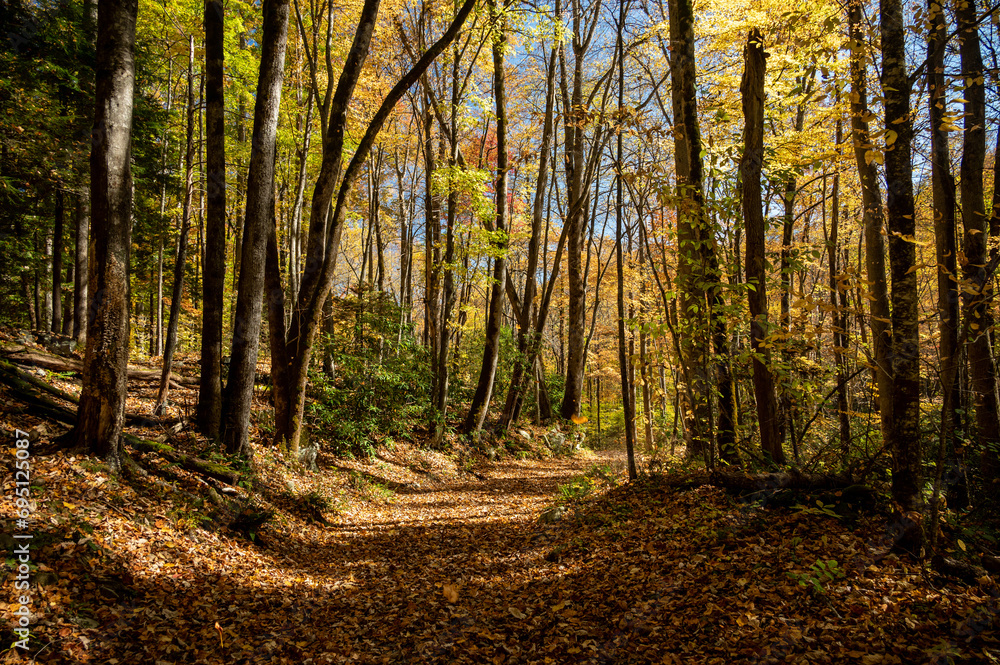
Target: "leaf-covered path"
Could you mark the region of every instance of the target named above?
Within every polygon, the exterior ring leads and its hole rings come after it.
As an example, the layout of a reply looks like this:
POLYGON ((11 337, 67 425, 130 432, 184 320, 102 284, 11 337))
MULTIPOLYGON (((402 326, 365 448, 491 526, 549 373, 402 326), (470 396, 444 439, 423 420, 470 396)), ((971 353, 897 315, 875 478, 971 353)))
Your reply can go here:
MULTIPOLYGON (((116 480, 93 460, 52 453, 35 459, 39 491, 33 559, 38 566, 33 639, 41 663, 631 663, 906 663, 987 662, 998 653, 996 586, 955 586, 887 553, 878 519, 848 526, 820 510, 789 510, 739 502, 708 486, 678 490, 655 478, 611 489, 601 480, 621 471, 619 452, 540 460, 509 460, 465 470, 451 458, 400 447, 366 463, 321 458, 320 473, 294 474, 272 462, 260 480, 276 516, 251 542, 194 518, 175 493, 116 480), (310 491, 340 483, 342 502, 326 513, 329 526, 310 521, 299 507, 310 491), (595 491, 575 501, 562 519, 551 523, 538 519, 561 495, 559 488, 589 473, 595 491), (832 561, 827 574, 818 574, 815 563, 832 561)), ((24 662, 12 649, 2 656, 11 662, 24 662)))

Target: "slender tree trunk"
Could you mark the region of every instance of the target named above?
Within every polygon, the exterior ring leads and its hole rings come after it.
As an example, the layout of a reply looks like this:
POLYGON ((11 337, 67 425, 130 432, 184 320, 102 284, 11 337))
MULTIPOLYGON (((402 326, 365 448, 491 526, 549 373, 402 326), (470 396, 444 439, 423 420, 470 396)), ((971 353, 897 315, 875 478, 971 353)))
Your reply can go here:
MULTIPOLYGON (((518 419, 526 392, 534 372, 535 359, 541 340, 540 333, 545 323, 544 316, 538 316, 538 324, 533 324, 530 314, 532 310, 536 292, 536 275, 538 271, 539 251, 543 241, 543 219, 546 201, 546 187, 548 179, 550 148, 554 129, 555 74, 558 51, 554 45, 550 50, 546 82, 545 112, 539 154, 539 162, 532 213, 532 227, 528 250, 525 283, 518 322, 519 328, 518 343, 519 361, 515 363, 501 421, 500 430, 507 431, 518 419)), ((559 15, 561 3, 557 0, 555 14, 559 15)))
MULTIPOLYGON (((465 0, 445 33, 420 58, 417 62, 390 90, 370 122, 337 186, 338 166, 329 180, 325 180, 322 171, 313 196, 313 211, 321 213, 320 217, 311 217, 309 250, 298 302, 288 336, 290 365, 289 386, 293 396, 292 404, 293 418, 287 430, 289 451, 296 453, 303 424, 307 372, 314 340, 318 329, 322 304, 331 291, 335 274, 337 253, 346 215, 347 194, 354 185, 385 121, 406 90, 416 82, 435 58, 455 39, 474 6, 476 0, 465 0), (337 195, 329 222, 329 231, 325 233, 325 246, 316 239, 316 232, 326 229, 327 211, 335 190, 337 195)), ((377 12, 378 2, 374 0, 366 4, 331 107, 328 135, 335 134, 330 145, 340 146, 330 151, 324 143, 324 164, 328 154, 335 155, 338 164, 346 125, 346 111, 367 52, 377 12)))
POLYGON ((954 482, 948 486, 948 504, 956 509, 964 508, 969 503, 962 456, 958 452, 954 441, 955 421, 955 410, 960 403, 959 382, 954 380, 960 355, 958 345, 959 306, 956 229, 956 188, 951 170, 948 132, 945 128, 945 115, 948 103, 945 73, 945 46, 947 38, 946 14, 939 0, 928 0, 928 19, 929 25, 927 75, 931 144, 931 171, 937 271, 937 285, 939 328, 939 355, 942 377, 952 377, 950 389, 946 381, 942 380, 942 388, 952 393, 944 398, 941 416, 942 442, 950 451, 954 482))
POLYGON ((755 29, 750 32, 745 52, 745 70, 741 87, 745 122, 744 137, 744 151, 740 166, 742 186, 742 207, 746 232, 746 257, 745 264, 749 308, 751 317, 750 332, 753 357, 753 384, 763 455, 776 463, 784 459, 782 427, 775 396, 774 379, 770 370, 771 352, 766 343, 768 332, 768 314, 765 242, 766 230, 761 191, 761 175, 763 160, 765 55, 762 33, 755 29))
POLYGON ((491 290, 488 308, 482 364, 476 389, 464 425, 464 431, 478 433, 481 429, 489 408, 499 357, 500 336, 506 281, 508 167, 506 97, 504 62, 504 52, 508 43, 505 18, 497 9, 496 0, 488 0, 493 26, 492 50, 494 70, 494 91, 496 114, 497 159, 496 168, 495 201, 496 212, 493 243, 494 261, 491 290))
MULTIPOLYGON (((884 97, 885 125, 893 133, 887 132, 885 158, 887 193, 886 201, 889 253, 892 284, 891 294, 892 310, 892 429, 890 441, 893 454, 892 493, 894 499, 904 512, 918 512, 922 508, 921 456, 918 294, 916 277, 915 228, 911 151, 913 133, 910 103, 910 87, 906 71, 903 9, 901 0, 881 0, 882 56, 882 85, 884 97)), ((922 545, 921 521, 916 521, 903 535, 899 545, 918 553, 922 545)))
POLYGON ((975 0, 964 0, 956 3, 955 14, 959 30, 964 102, 964 123, 963 150, 960 171, 961 210, 964 229, 964 251, 967 262, 964 266, 964 276, 969 283, 982 285, 978 292, 965 290, 965 315, 970 330, 968 356, 983 472, 987 479, 995 478, 1000 467, 1000 418, 998 407, 996 372, 990 338, 994 321, 992 312, 993 278, 986 274, 988 227, 985 211, 983 179, 986 139, 986 115, 984 75, 978 32, 975 0))
POLYGON ((174 268, 172 297, 161 371, 161 375, 154 412, 159 415, 163 413, 166 407, 173 356, 176 349, 181 303, 183 296, 184 277, 191 218, 194 183, 193 179, 194 159, 195 100, 194 91, 194 36, 189 38, 189 47, 187 113, 187 139, 185 155, 185 191, 182 212, 182 220, 174 268))
MULTIPOLYGON (((617 319, 618 351, 623 411, 625 423, 625 440, 629 480, 637 479, 637 471, 635 461, 635 404, 634 383, 630 373, 631 365, 626 349, 625 301, 624 293, 623 222, 624 203, 623 196, 623 141, 621 127, 616 133, 616 168, 617 172, 615 177, 616 227, 617 319)), ((623 1, 619 5, 618 28, 616 42, 618 57, 618 111, 621 115, 624 105, 623 29, 625 12, 623 1)))
POLYGON ((90 198, 88 192, 81 192, 77 194, 76 211, 76 246, 75 259, 76 263, 74 293, 74 325, 73 334, 78 346, 84 350, 86 346, 86 339, 89 266, 90 226, 90 198))
POLYGON ((98 0, 99 19, 96 52, 96 99, 91 158, 92 245, 93 249, 89 281, 93 288, 88 301, 88 325, 82 387, 74 440, 105 460, 114 472, 121 468, 121 435, 125 414, 129 334, 127 275, 129 265, 132 195, 130 152, 134 79, 134 45, 138 3, 134 0, 98 0))
MULTIPOLYGON (((837 369, 837 402, 842 463, 846 469, 849 462, 851 434, 848 394, 848 376, 846 352, 848 343, 847 326, 847 291, 849 287, 838 265, 840 221, 840 175, 838 171, 833 175, 832 191, 831 224, 827 240, 828 249, 830 300, 832 311, 835 362, 837 369)), ((838 118, 836 128, 836 142, 839 146, 842 141, 842 124, 838 118)))
POLYGON ((866 269, 869 290, 868 297, 870 316, 872 360, 878 393, 878 402, 881 421, 883 441, 890 442, 893 423, 892 415, 891 338, 888 286, 886 280, 885 253, 882 234, 885 221, 877 171, 873 163, 876 153, 869 131, 867 119, 869 112, 867 101, 867 62, 863 24, 865 20, 861 3, 853 0, 848 5, 850 39, 853 46, 850 59, 851 81, 851 115, 852 139, 862 192, 863 219, 866 269))
POLYGON ((222 334, 226 264, 226 181, 224 109, 224 11, 222 0, 207 0, 205 6, 206 96, 206 169, 207 195, 200 387, 197 416, 200 428, 209 438, 218 439, 222 407, 221 384, 222 334))
POLYGON ((572 3, 572 27, 571 44, 573 51, 573 65, 571 83, 563 76, 563 97, 571 96, 564 106, 565 124, 565 153, 566 187, 568 195, 566 220, 567 232, 567 251, 568 311, 566 343, 564 395, 559 415, 566 420, 579 413, 584 374, 585 356, 584 344, 585 339, 586 288, 582 261, 587 225, 589 187, 585 187, 584 123, 581 119, 584 112, 583 91, 583 77, 584 57, 587 51, 584 20, 580 3, 572 3))
POLYGON ((221 428, 227 451, 249 457, 251 453, 248 436, 253 386, 255 377, 261 324, 267 241, 271 231, 273 208, 274 171, 277 129, 283 80, 289 13, 289 0, 264 0, 264 12, 262 52, 255 107, 251 157, 247 186, 246 213, 230 367, 224 400, 221 428))
MULTIPOLYGON (((285 312, 284 293, 279 264, 276 219, 271 225, 266 251, 265 280, 265 299, 267 304, 268 328, 268 337, 270 348, 271 361, 272 395, 274 400, 275 422, 289 422, 291 406, 287 388, 289 363, 285 338, 285 312)), ((275 443, 281 445, 284 441, 283 434, 275 428, 275 443)))
POLYGON ((65 209, 64 196, 61 187, 57 186, 55 200, 52 264, 52 308, 51 331, 58 334, 61 330, 62 320, 62 295, 61 291, 63 276, 63 245, 65 209))
POLYGON ((670 63, 677 188, 677 238, 679 247, 677 277, 683 322, 681 334, 681 361, 686 367, 686 375, 691 382, 684 394, 695 402, 684 406, 685 428, 688 438, 688 458, 695 459, 709 456, 711 433, 709 429, 711 421, 710 384, 708 370, 710 347, 711 314, 705 285, 710 279, 706 254, 714 251, 714 241, 703 212, 703 187, 700 131, 698 121, 695 79, 694 13, 691 0, 669 0, 670 43, 670 63))

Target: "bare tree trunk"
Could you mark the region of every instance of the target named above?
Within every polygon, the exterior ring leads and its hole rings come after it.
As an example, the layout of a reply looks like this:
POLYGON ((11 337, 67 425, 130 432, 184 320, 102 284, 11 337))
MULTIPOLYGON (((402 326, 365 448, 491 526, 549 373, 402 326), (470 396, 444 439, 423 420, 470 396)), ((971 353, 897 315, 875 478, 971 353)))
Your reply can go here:
MULTIPOLYGON (((499 357, 500 333, 506 282, 508 164, 506 100, 504 53, 508 42, 505 17, 497 9, 496 0, 488 0, 493 26, 492 52, 493 58, 497 148, 495 199, 496 212, 493 243, 494 263, 486 326, 482 365, 476 389, 464 425, 464 431, 477 433, 481 430, 490 405, 499 357)), ((533 280, 533 275, 527 278, 533 280)))
MULTIPOLYGON (((521 305, 517 313, 519 330, 518 339, 519 361, 514 365, 500 426, 500 431, 507 431, 519 417, 526 391, 533 382, 535 359, 541 340, 541 332, 545 324, 545 316, 538 316, 538 323, 533 323, 531 315, 537 289, 536 278, 539 262, 539 251, 543 242, 543 217, 545 212, 546 186, 548 182, 550 150, 554 126, 555 86, 555 74, 558 49, 554 46, 550 49, 546 79, 545 111, 539 153, 539 163, 532 212, 532 228, 528 246, 526 273, 521 305)), ((555 15, 560 15, 561 3, 557 0, 555 7, 555 15)), ((547 302, 545 308, 538 308, 548 314, 547 302)))
MULTIPOLYGON (((637 477, 635 458, 635 403, 634 382, 630 372, 631 366, 626 349, 625 301, 624 297, 623 220, 624 205, 623 194, 623 141, 621 127, 616 133, 616 162, 617 172, 615 177, 616 227, 617 319, 618 356, 621 381, 621 393, 625 425, 625 441, 629 479, 634 481, 637 477)), ((624 94, 623 37, 625 9, 624 2, 619 4, 618 28, 616 42, 618 58, 618 113, 622 112, 624 105, 624 94)))
POLYGON ((996 371, 989 335, 994 323, 992 312, 993 278, 986 274, 988 226, 985 211, 983 178, 986 138, 986 113, 984 75, 978 32, 975 0, 963 0, 956 4, 955 14, 959 30, 962 73, 965 87, 963 150, 960 171, 961 210, 964 229, 964 251, 967 262, 964 266, 964 276, 969 283, 982 285, 980 292, 965 292, 965 315, 971 332, 968 353, 972 389, 984 477, 995 478, 1000 467, 998 448, 1000 441, 996 371))
MULTIPOLYGON (((837 382, 839 431, 842 459, 845 469, 849 461, 851 434, 848 394, 848 375, 846 353, 848 343, 847 328, 847 284, 840 281, 845 278, 838 265, 839 248, 840 192, 840 175, 838 171, 833 175, 831 222, 827 240, 828 249, 830 300, 832 310, 835 365, 837 369, 837 382)), ((840 145, 842 141, 842 124, 838 118, 836 128, 836 143, 840 145)), ((824 216, 826 208, 824 190, 824 216)))
POLYGON ((76 246, 75 259, 76 263, 74 293, 74 323, 73 334, 80 349, 85 348, 86 342, 89 265, 90 223, 90 198, 88 192, 81 192, 76 195, 76 246))
POLYGON ((710 384, 708 369, 710 346, 711 313, 705 285, 710 278, 706 255, 714 241, 704 216, 700 129, 698 124, 695 70, 694 14, 691 0, 670 0, 668 4, 670 31, 670 63, 677 187, 677 238, 679 247, 677 277, 683 323, 681 334, 681 361, 686 367, 686 375, 691 382, 684 394, 695 402, 684 406, 685 424, 689 442, 688 455, 689 459, 709 458, 711 437, 709 429, 711 421, 710 384))
POLYGON ((264 0, 264 14, 262 52, 255 107, 251 159, 247 184, 246 213, 230 367, 224 400, 221 433, 228 452, 250 457, 248 430, 260 332, 267 243, 272 224, 275 151, 283 79, 289 15, 289 0, 264 0))
POLYGON ((198 421, 202 432, 212 439, 218 438, 219 434, 222 406, 221 387, 222 335, 226 262, 226 184, 224 106, 224 8, 221 0, 207 0, 205 7, 206 95, 206 164, 207 196, 200 386, 198 408, 198 421))
MULTIPOLYGON (((289 422, 291 406, 287 388, 289 363, 285 341, 285 312, 284 293, 279 264, 276 219, 271 225, 266 251, 265 280, 265 298, 267 306, 268 327, 271 362, 272 396, 274 400, 275 422, 289 422)), ((279 445, 284 442, 284 436, 275 428, 275 443, 279 445)))
MULTIPOLYGON (((892 493, 894 499, 904 512, 919 512, 922 506, 919 347, 919 320, 915 246, 913 242, 915 227, 911 150, 913 133, 910 103, 910 87, 906 70, 903 10, 901 0, 881 0, 882 57, 882 83, 885 113, 885 127, 893 129, 887 133, 885 159, 887 191, 886 207, 887 213, 889 254, 892 284, 891 294, 892 308, 892 426, 890 442, 893 452, 892 493)), ((903 533, 899 545, 918 554, 924 541, 919 519, 903 533)))
POLYGON ((57 185, 55 200, 52 263, 52 307, 51 332, 60 333, 62 320, 62 298, 61 289, 63 277, 63 260, 62 262, 65 209, 64 197, 61 187, 57 185))
POLYGON ((960 403, 959 382, 954 380, 960 356, 958 344, 959 306, 956 229, 956 188, 951 170, 948 132, 945 128, 945 114, 948 102, 945 74, 945 46, 947 38, 946 16, 942 4, 934 0, 928 0, 928 19, 929 23, 927 75, 929 94, 928 100, 931 140, 931 170, 937 271, 939 350, 942 377, 952 377, 950 390, 943 379, 941 387, 951 393, 944 397, 941 416, 942 444, 951 449, 954 482, 948 487, 948 501, 951 508, 960 509, 968 506, 968 494, 965 479, 964 462, 954 442, 955 410, 960 403))
POLYGON ((72 438, 105 460, 114 472, 121 468, 121 432, 124 424, 129 344, 127 275, 129 264, 132 196, 130 151, 134 81, 134 44, 138 3, 134 0, 98 0, 99 15, 96 54, 96 101, 91 158, 91 184, 93 253, 89 281, 93 288, 88 304, 88 327, 82 386, 76 427, 72 438))
POLYGON ((173 356, 176 348, 181 302, 183 297, 184 276, 191 216, 193 190, 195 102, 194 93, 194 37, 190 36, 189 43, 187 118, 187 139, 185 155, 185 190, 182 213, 182 221, 174 267, 174 278, 170 311, 162 363, 161 376, 154 413, 158 415, 164 412, 168 395, 173 356))
POLYGON ((886 280, 885 255, 882 232, 885 221, 877 172, 873 163, 874 151, 867 120, 869 113, 866 88, 867 64, 864 43, 864 22, 863 7, 859 1, 853 0, 848 4, 850 40, 857 47, 851 50, 850 62, 852 90, 850 94, 852 139, 862 192, 863 217, 866 271, 869 284, 869 300, 872 358, 877 388, 883 440, 889 442, 891 438, 892 421, 891 338, 888 286, 886 280))
POLYGON ((742 185, 742 207, 746 232, 746 280, 748 287, 748 301, 751 318, 750 332, 752 355, 753 384, 763 455, 776 463, 784 459, 782 426, 775 396, 774 380, 770 368, 771 350, 764 344, 768 334, 767 284, 765 246, 766 222, 763 215, 761 188, 761 175, 763 160, 765 54, 762 33, 755 29, 750 32, 745 52, 746 65, 741 88, 745 121, 744 140, 744 151, 740 166, 742 185))

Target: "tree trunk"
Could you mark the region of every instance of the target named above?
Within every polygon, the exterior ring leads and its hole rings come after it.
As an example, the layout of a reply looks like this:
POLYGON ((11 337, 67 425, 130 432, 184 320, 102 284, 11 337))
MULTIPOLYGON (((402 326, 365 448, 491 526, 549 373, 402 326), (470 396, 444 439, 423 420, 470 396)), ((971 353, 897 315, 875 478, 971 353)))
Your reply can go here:
POLYGON ((276 141, 283 79, 289 15, 289 0, 264 0, 264 14, 262 52, 255 107, 251 157, 247 185, 246 210, 230 368, 224 400, 221 429, 227 452, 250 456, 248 432, 261 323, 267 240, 271 233, 276 141))
POLYGON ((753 384, 763 455, 777 464, 784 459, 782 427, 775 396, 774 381, 770 368, 771 350, 765 344, 768 333, 767 279, 765 246, 766 224, 763 214, 761 188, 761 175, 763 160, 765 54, 762 33, 755 29, 750 32, 745 52, 745 70, 741 86, 745 122, 744 139, 744 151, 740 166, 742 186, 742 207, 746 232, 746 257, 745 264, 749 310, 751 318, 750 331, 753 360, 753 384))
MULTIPOLYGON (((267 305, 268 327, 271 362, 271 376, 275 415, 275 423, 286 423, 291 419, 288 385, 288 370, 289 364, 285 339, 285 312, 284 293, 279 264, 276 219, 271 225, 266 251, 265 280, 265 298, 267 305)), ((275 443, 279 445, 285 441, 279 430, 275 427, 275 443)))
MULTIPOLYGON (((828 247, 830 302, 832 309, 832 323, 834 343, 834 357, 837 370, 837 380, 839 432, 842 460, 845 470, 849 462, 851 433, 848 397, 848 376, 846 352, 848 343, 847 328, 847 295, 848 284, 841 281, 845 278, 838 266, 840 219, 840 176, 838 172, 834 174, 832 188, 831 223, 827 241, 828 247)), ((836 142, 839 146, 842 141, 842 124, 838 118, 836 126, 836 142)), ((824 215, 826 209, 824 192, 824 215)))
POLYGON ((289 388, 292 393, 292 421, 287 429, 289 450, 296 454, 303 424, 307 371, 324 301, 331 291, 335 274, 337 252, 346 214, 346 200, 385 121, 401 97, 419 78, 431 63, 455 38, 475 4, 475 0, 467 0, 459 9, 447 31, 390 90, 369 124, 337 186, 337 177, 346 126, 346 111, 367 52, 379 3, 374 0, 366 3, 332 103, 328 133, 333 149, 324 144, 324 168, 335 169, 326 177, 322 170, 313 197, 308 254, 299 297, 288 336, 290 365, 289 388), (318 236, 327 228, 327 212, 335 190, 337 195, 324 244, 318 236), (326 167, 328 153, 337 163, 326 167))
POLYGON ((564 394, 559 416, 567 420, 579 413, 582 393, 585 359, 585 336, 586 288, 582 259, 587 227, 586 218, 588 207, 589 187, 585 186, 584 135, 583 69, 588 40, 584 37, 586 29, 580 3, 572 3, 572 34, 573 64, 571 88, 563 70, 563 85, 565 129, 565 155, 566 187, 568 198, 565 224, 567 228, 567 247, 568 313, 566 342, 564 394))
POLYGON ((75 440, 106 461, 116 473, 121 467, 121 437, 125 414, 129 336, 127 277, 129 266, 132 195, 130 151, 134 81, 134 44, 138 4, 136 0, 98 0, 99 17, 96 53, 96 99, 91 158, 92 246, 89 281, 93 288, 88 301, 88 328, 78 420, 74 433, 75 440))
POLYGON ((964 251, 967 261, 963 271, 965 279, 973 285, 981 285, 980 289, 963 290, 965 298, 965 315, 970 331, 970 343, 968 349, 969 366, 982 464, 985 478, 994 478, 1000 466, 998 462, 1000 442, 996 372, 990 338, 994 321, 992 313, 993 277, 986 274, 988 227, 985 211, 983 177, 986 143, 986 113, 984 75, 978 32, 975 0, 964 0, 956 4, 955 15, 959 30, 964 104, 964 123, 963 150, 960 171, 961 210, 964 229, 964 251))
POLYGON ((873 162, 876 152, 870 136, 867 118, 869 114, 866 89, 867 59, 865 54, 864 17, 861 3, 851 1, 848 5, 849 32, 852 45, 850 60, 851 80, 851 115, 852 139, 862 192, 862 196, 866 273, 870 285, 868 296, 872 337, 871 344, 871 360, 876 381, 883 440, 889 443, 892 429, 892 400, 893 388, 890 376, 891 352, 890 314, 885 265, 885 255, 882 232, 885 221, 877 172, 873 162))
POLYGON ((931 171, 937 274, 939 345, 939 357, 942 377, 952 377, 950 382, 942 380, 942 389, 951 392, 943 400, 941 419, 941 443, 951 451, 954 482, 948 485, 948 504, 955 509, 965 508, 968 503, 967 485, 965 481, 964 462, 955 445, 955 410, 960 403, 959 382, 954 380, 959 356, 958 340, 959 306, 956 229, 956 188, 951 169, 948 133, 945 128, 945 113, 948 105, 946 81, 944 72, 947 31, 945 11, 939 0, 928 0, 928 19, 929 23, 927 76, 931 147, 931 171))
POLYGON ((686 367, 691 384, 685 393, 694 403, 684 405, 685 427, 689 441, 688 458, 693 459, 707 457, 710 452, 711 433, 710 429, 711 417, 709 366, 711 318, 710 303, 705 285, 710 279, 707 255, 714 252, 714 241, 703 210, 703 186, 700 131, 698 122, 695 74, 694 12, 691 0, 670 0, 668 4, 670 29, 670 63, 677 189, 677 224, 678 258, 677 279, 681 300, 682 323, 680 360, 686 367))
POLYGON ((58 334, 61 330, 62 322, 62 295, 61 291, 63 276, 63 244, 65 209, 64 197, 61 187, 57 186, 55 199, 52 268, 52 310, 51 331, 58 334))
MULTIPOLYGON (((623 147, 622 128, 618 128, 616 135, 616 174, 615 178, 616 230, 617 313, 618 358, 621 381, 621 393, 625 426, 625 439, 629 480, 634 480, 638 477, 635 460, 635 403, 634 382, 630 373, 631 363, 626 350, 625 300, 624 296, 623 219, 624 208, 623 193, 623 147)), ((618 57, 618 111, 621 115, 624 105, 624 78, 623 55, 624 3, 620 3, 618 20, 616 46, 618 57)))
MULTIPOLYGON (((539 251, 543 242, 543 219, 545 208, 549 166, 550 149, 554 126, 555 86, 555 73, 558 51, 556 47, 551 47, 549 56, 546 83, 545 111, 539 153, 539 163, 533 204, 531 236, 528 244, 526 275, 518 321, 519 330, 518 339, 519 360, 514 366, 499 429, 506 432, 519 418, 526 390, 533 382, 535 359, 541 340, 541 332, 544 328, 548 306, 540 307, 537 323, 533 323, 531 315, 537 287, 535 275, 538 271, 539 251)), ((557 0, 555 14, 559 15, 561 3, 557 0)))
POLYGON ((182 213, 182 221, 174 267, 172 297, 165 345, 162 362, 161 379, 158 390, 154 414, 161 415, 166 407, 173 356, 176 349, 181 303, 183 296, 184 276, 191 217, 193 190, 195 104, 194 87, 194 36, 189 38, 189 46, 187 114, 187 139, 185 155, 185 190, 182 213))
POLYGON ((496 0, 488 0, 493 26, 492 50, 494 71, 494 90, 496 114, 497 157, 496 168, 495 201, 496 213, 492 246, 494 261, 491 290, 488 308, 482 364, 476 389, 464 425, 464 432, 477 433, 481 430, 490 405, 499 356, 500 337, 506 280, 508 167, 506 96, 504 64, 504 52, 508 43, 505 17, 497 9, 496 0))
POLYGON ((206 172, 207 190, 201 360, 201 379, 197 412, 199 427, 206 436, 215 440, 219 435, 222 406, 221 385, 222 340, 226 260, 226 185, 224 99, 224 11, 222 0, 207 0, 204 13, 206 66, 205 122, 206 126, 206 172))
MULTIPOLYGON (((882 57, 882 83, 885 113, 886 141, 885 158, 887 193, 886 201, 889 253, 892 284, 891 294, 892 312, 892 426, 890 443, 893 454, 892 493, 894 499, 904 512, 915 512, 921 510, 921 462, 919 343, 919 321, 915 247, 914 243, 915 225, 911 153, 913 132, 910 111, 910 86, 906 73, 904 20, 901 0, 881 0, 882 57)), ((922 545, 922 533, 918 522, 904 533, 900 546, 918 553, 922 545)))
POLYGON ((76 262, 74 292, 74 323, 73 334, 79 348, 85 349, 86 342, 89 264, 90 226, 90 202, 89 193, 81 192, 77 194, 76 211, 76 247, 75 258, 76 262))

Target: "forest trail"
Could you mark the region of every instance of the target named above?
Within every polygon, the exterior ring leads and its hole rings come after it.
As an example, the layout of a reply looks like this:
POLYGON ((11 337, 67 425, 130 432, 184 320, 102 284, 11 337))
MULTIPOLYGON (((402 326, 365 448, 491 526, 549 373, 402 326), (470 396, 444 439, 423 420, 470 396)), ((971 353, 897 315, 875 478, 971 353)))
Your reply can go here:
MULTIPOLYGON (((781 508, 736 500, 711 486, 674 487, 661 475, 624 483, 624 452, 612 450, 530 459, 503 458, 491 464, 457 450, 448 455, 401 443, 363 461, 320 455, 318 473, 290 469, 276 450, 258 445, 254 489, 242 489, 243 501, 275 511, 252 541, 223 526, 229 522, 188 501, 201 482, 154 454, 132 450, 135 460, 156 475, 173 476, 177 482, 116 478, 96 459, 43 447, 32 461, 32 490, 38 505, 32 517, 33 643, 44 649, 33 662, 123 665, 395 663, 540 663, 859 663, 988 662, 998 651, 996 586, 961 586, 927 575, 919 564, 891 555, 881 541, 886 523, 878 516, 850 522, 813 507, 781 508), (316 494, 333 500, 324 511, 325 525, 310 518, 308 498, 316 494), (562 519, 552 523, 538 518, 556 504, 567 507, 562 519), (828 576, 817 573, 816 563, 832 561, 828 576)), ((0 414, 3 426, 44 427, 35 416, 0 414)), ((175 442, 198 454, 199 438, 185 431, 175 442)), ((25 663, 14 649, 0 653, 0 662, 25 663)), ((0 639, 13 644, 12 634, 0 628, 0 639)), ((46 438, 60 432, 49 423, 46 438)))

